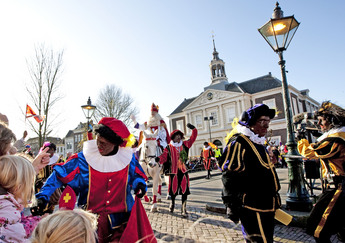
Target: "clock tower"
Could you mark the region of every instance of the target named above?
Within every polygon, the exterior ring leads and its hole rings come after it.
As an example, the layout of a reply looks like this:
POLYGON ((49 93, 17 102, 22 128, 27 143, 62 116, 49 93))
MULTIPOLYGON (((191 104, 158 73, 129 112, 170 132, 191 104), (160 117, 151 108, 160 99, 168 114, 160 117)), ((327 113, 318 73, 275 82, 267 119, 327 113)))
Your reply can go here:
POLYGON ((225 71, 225 62, 221 59, 220 59, 218 54, 219 54, 216 50, 214 38, 213 39, 213 45, 214 49, 213 54, 213 59, 212 59, 210 64, 211 78, 211 86, 216 84, 223 83, 223 82, 228 83, 228 80, 225 71))

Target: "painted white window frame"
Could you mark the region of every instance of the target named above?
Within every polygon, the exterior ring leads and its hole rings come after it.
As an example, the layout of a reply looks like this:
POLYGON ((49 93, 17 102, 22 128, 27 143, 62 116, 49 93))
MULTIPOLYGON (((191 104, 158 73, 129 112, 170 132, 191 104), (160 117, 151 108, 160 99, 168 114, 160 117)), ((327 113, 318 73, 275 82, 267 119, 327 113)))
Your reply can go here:
POLYGON ((294 110, 293 114, 295 115, 299 113, 298 111, 297 100, 295 97, 292 97, 292 105, 293 103, 294 110))
POLYGON ((270 98, 272 99, 263 100, 262 103, 267 105, 268 107, 272 109, 272 108, 277 109, 275 98, 270 98))
POLYGON ((203 118, 201 114, 196 114, 194 118, 195 122, 197 128, 202 128, 203 126, 203 118))
POLYGON ((177 120, 176 123, 176 128, 182 132, 184 133, 184 122, 181 118, 181 120, 177 120))
POLYGON ((225 108, 226 112, 226 123, 230 124, 234 121, 233 120, 236 116, 236 106, 237 105, 233 104, 231 105, 230 105, 225 108))

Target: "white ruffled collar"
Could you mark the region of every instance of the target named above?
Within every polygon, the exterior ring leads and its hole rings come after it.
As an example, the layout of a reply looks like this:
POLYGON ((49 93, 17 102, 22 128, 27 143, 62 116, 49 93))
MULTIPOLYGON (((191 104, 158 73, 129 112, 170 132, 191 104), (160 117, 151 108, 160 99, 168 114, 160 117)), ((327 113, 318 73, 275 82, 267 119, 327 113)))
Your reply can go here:
POLYGON ((321 141, 330 135, 335 133, 344 132, 345 132, 345 128, 343 125, 342 127, 334 128, 333 128, 326 132, 316 140, 319 142, 321 141))
POLYGON ((266 137, 260 137, 248 128, 242 125, 238 124, 236 128, 238 133, 240 133, 248 137, 249 137, 250 140, 255 143, 258 144, 264 145, 266 140, 266 137))
POLYGON ((120 147, 118 151, 115 155, 107 156, 102 156, 99 152, 97 146, 96 140, 90 140, 83 143, 83 153, 88 164, 94 169, 100 172, 114 172, 119 171, 123 169, 131 162, 133 154, 132 148, 120 147))
POLYGON ((204 150, 208 150, 212 147, 209 146, 205 148, 204 149, 204 150))
POLYGON ((183 143, 183 142, 181 139, 179 143, 172 142, 174 141, 172 140, 171 139, 170 143, 172 146, 177 147, 181 147, 183 143))
POLYGON ((58 161, 59 157, 55 154, 50 158, 50 162, 47 164, 50 165, 54 164, 58 161))

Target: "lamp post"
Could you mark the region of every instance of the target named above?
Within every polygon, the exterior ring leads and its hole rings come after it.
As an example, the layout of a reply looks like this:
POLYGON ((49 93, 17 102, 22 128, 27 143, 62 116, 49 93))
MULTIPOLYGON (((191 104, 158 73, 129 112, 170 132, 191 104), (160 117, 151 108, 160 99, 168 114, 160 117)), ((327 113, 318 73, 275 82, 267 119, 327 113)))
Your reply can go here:
POLYGON ((208 142, 212 142, 211 139, 211 128, 210 124, 213 119, 213 116, 209 116, 211 117, 204 117, 204 121, 210 121, 208 122, 209 126, 209 131, 210 141, 208 142))
POLYGON ((92 105, 90 97, 89 97, 87 101, 87 104, 86 105, 82 105, 81 107, 85 116, 87 119, 87 132, 89 128, 89 121, 93 115, 96 108, 96 106, 94 105, 92 105))
POLYGON ((297 144, 294 138, 291 106, 285 67, 285 61, 283 58, 283 51, 285 51, 289 45, 300 23, 298 23, 294 16, 284 17, 283 13, 277 1, 272 17, 268 22, 258 29, 260 33, 271 47, 278 55, 280 60, 278 63, 281 67, 282 81, 283 97, 285 114, 287 129, 287 142, 288 152, 286 156, 286 160, 288 164, 289 187, 288 189, 286 203, 286 207, 291 210, 304 211, 309 211, 312 206, 309 196, 308 191, 306 190, 303 178, 303 169, 301 157, 297 149, 297 144))

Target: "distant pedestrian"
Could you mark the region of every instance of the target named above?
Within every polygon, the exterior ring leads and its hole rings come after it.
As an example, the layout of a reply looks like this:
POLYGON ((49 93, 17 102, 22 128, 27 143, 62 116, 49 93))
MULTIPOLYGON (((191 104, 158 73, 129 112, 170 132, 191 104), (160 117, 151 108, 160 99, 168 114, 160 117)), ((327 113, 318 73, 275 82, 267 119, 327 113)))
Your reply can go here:
POLYGON ((270 121, 275 117, 275 110, 270 108, 264 104, 257 104, 243 113, 241 120, 235 128, 236 130, 229 139, 219 163, 222 170, 223 194, 222 198, 224 203, 227 208, 227 215, 233 222, 237 223, 241 221, 244 237, 247 242, 273 242, 274 228, 274 219, 275 211, 281 206, 280 197, 278 193, 280 186, 279 180, 273 164, 270 160, 265 145, 266 140, 265 136, 268 130, 270 121))
POLYGON ((201 152, 201 156, 200 156, 203 161, 204 167, 207 172, 207 174, 206 179, 210 179, 211 175, 211 171, 212 167, 211 164, 213 156, 214 158, 214 153, 211 147, 208 142, 204 142, 204 146, 201 152))
POLYGON ((222 154, 222 149, 218 147, 215 149, 215 157, 217 161, 218 162, 222 154))

